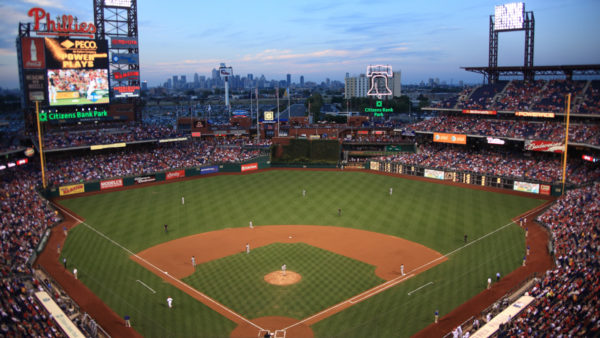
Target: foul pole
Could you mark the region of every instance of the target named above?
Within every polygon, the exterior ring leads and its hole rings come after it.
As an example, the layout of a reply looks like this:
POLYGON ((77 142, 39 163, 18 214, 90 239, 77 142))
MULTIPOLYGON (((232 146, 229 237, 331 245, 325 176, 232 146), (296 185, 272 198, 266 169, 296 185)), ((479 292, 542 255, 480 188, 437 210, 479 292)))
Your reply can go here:
POLYGON ((571 95, 570 92, 567 96, 566 119, 565 138, 564 147, 562 173, 562 190, 561 194, 564 194, 565 189, 566 177, 567 154, 568 144, 569 127, 570 117, 570 107, 571 95))
POLYGON ((42 179, 42 185, 45 190, 47 185, 47 183, 46 185, 45 173, 45 163, 43 150, 43 146, 41 128, 40 120, 39 115, 39 101, 35 101, 36 107, 36 116, 37 122, 38 136, 39 150, 40 160, 42 179))

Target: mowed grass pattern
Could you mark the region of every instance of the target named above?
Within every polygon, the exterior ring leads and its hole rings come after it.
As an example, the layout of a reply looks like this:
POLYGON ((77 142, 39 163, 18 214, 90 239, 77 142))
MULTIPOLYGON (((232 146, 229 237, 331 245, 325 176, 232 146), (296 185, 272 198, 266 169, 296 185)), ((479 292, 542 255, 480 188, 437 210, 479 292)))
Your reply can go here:
POLYGON ((268 316, 281 316, 302 319, 384 282, 374 274, 375 267, 331 252, 302 243, 286 244, 280 243, 273 244, 251 250, 250 254, 241 253, 199 265, 193 275, 184 279, 185 282, 249 319, 268 316), (298 283, 287 286, 272 285, 264 281, 264 275, 274 271, 278 271, 283 264, 287 265, 288 270, 299 273, 303 278, 298 283))
MULTIPOLYGON (((241 175, 224 175, 66 200, 60 202, 86 219, 86 223, 133 252, 137 252, 160 243, 184 236, 231 227, 247 227, 250 220, 256 225, 303 224, 350 227, 398 236, 420 243, 446 254, 462 247, 464 233, 472 241, 510 223, 510 218, 542 204, 541 200, 366 173, 315 171, 292 171, 280 170, 241 175), (165 234, 162 227, 169 223, 169 233, 165 234), (306 197, 301 197, 303 188, 307 191, 306 197), (338 208, 343 209, 341 218, 337 213, 338 208), (181 196, 185 196, 185 205, 181 204, 181 196), (388 195, 392 186, 393 196, 388 195)), ((481 291, 488 276, 493 276, 497 271, 505 275, 520 265, 524 250, 523 231, 515 225, 510 226, 451 255, 449 261, 313 326, 317 336, 362 336, 374 330, 394 336, 404 336, 415 332, 430 323, 436 307, 442 315, 481 291), (408 292, 431 281, 435 282, 408 297, 408 292)), ((172 328, 173 336, 227 336, 235 324, 172 287, 131 261, 123 250, 84 226, 77 226, 69 235, 63 253, 82 273, 81 279, 112 308, 121 315, 139 313, 144 318, 133 325, 145 336, 164 336, 164 328, 172 328), (170 311, 165 306, 168 294, 175 299, 174 311, 170 311), (158 292, 154 295, 137 281, 141 280, 158 292), (187 316, 182 310, 194 312, 187 316)), ((310 292, 302 296, 297 302, 318 302, 310 292)), ((344 294, 347 284, 336 285, 335 291, 344 294)), ((225 299, 229 289, 223 288, 218 298, 225 299)))

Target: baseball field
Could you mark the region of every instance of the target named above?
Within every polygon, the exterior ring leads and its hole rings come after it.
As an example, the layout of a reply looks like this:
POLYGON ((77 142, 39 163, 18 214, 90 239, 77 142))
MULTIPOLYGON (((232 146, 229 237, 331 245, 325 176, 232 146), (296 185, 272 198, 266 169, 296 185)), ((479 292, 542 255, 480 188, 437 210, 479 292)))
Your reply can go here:
POLYGON ((221 175, 61 200, 60 204, 72 212, 79 224, 70 230, 59 259, 66 257, 69 271, 77 267, 79 280, 121 317, 128 315, 135 330, 145 337, 210 337, 257 336, 261 329, 274 330, 286 329, 286 337, 311 337, 408 336, 431 324, 435 309, 442 316, 485 289, 487 279, 499 272, 504 276, 520 266, 525 252, 525 232, 510 219, 544 203, 539 199, 361 172, 282 170, 268 170, 244 175, 221 175), (287 286, 268 283, 266 275, 273 274, 279 279, 299 276, 287 286), (166 304, 169 297, 173 298, 172 309, 166 304), (284 263, 287 268, 285 277, 281 268, 284 263))

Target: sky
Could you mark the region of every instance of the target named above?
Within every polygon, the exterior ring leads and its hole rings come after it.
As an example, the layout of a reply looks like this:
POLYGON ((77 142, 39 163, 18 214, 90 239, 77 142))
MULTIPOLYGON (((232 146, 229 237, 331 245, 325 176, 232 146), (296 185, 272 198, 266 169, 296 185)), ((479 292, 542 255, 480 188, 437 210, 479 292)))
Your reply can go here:
MULTIPOLYGON (((362 0, 242 1, 138 0, 138 18, 141 79, 151 86, 160 85, 173 75, 186 75, 189 82, 195 73, 207 76, 223 62, 232 67, 235 75, 264 74, 267 79, 283 80, 289 72, 293 82, 299 82, 300 75, 304 75, 306 81, 343 80, 346 73, 357 75, 365 72, 368 65, 384 64, 402 72, 402 83, 418 83, 433 78, 455 84, 462 80, 466 83, 482 83, 482 76, 464 71, 461 66, 486 66, 488 62, 489 16, 494 14, 494 7, 512 1, 462 0, 362 0)), ((526 11, 533 11, 535 18, 535 38, 534 65, 585 64, 600 64, 600 0, 533 0, 524 2, 526 11)), ((93 0, 0 0, 0 88, 19 88, 15 40, 18 34, 18 22, 34 22, 27 14, 30 8, 42 7, 53 17, 71 14, 86 22, 93 22, 93 0)), ((524 31, 499 33, 499 66, 522 65, 524 57, 524 31)))

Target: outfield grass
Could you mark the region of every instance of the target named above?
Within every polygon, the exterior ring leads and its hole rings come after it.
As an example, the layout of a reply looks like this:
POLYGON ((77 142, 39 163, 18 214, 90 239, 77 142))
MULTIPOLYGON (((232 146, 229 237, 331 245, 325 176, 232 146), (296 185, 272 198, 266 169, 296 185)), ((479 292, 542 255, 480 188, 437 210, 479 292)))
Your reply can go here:
MULTIPOLYGON (((61 203, 86 219, 86 223, 133 252, 137 252, 160 243, 184 236, 230 227, 247 227, 250 220, 258 225, 296 224, 329 225, 363 229, 405 238, 425 245, 446 255, 462 247, 464 233, 472 241, 510 223, 510 218, 542 204, 541 200, 358 172, 270 171, 236 176, 220 176, 66 200, 61 203), (162 227, 164 223, 169 223, 169 233, 165 234, 162 227), (343 210, 342 218, 337 215, 338 207, 343 210), (301 193, 304 188, 308 195, 303 198, 301 193), (181 196, 185 196, 185 205, 181 205, 181 196), (389 197, 389 187, 395 192, 389 197)), ((448 261, 374 297, 314 325, 317 336, 362 336, 376 332, 382 335, 405 336, 417 331, 431 322, 435 308, 443 315, 482 290, 488 277, 500 272, 505 275, 520 265, 524 250, 524 235, 519 227, 511 225, 492 235, 452 254, 448 261), (408 297, 408 292, 433 281, 408 297)), ((120 315, 130 315, 137 330, 145 336, 227 336, 235 324, 161 280, 129 259, 125 251, 97 234, 86 226, 79 226, 71 231, 62 252, 80 272, 82 281, 120 315), (170 294, 175 300, 173 309, 167 309, 165 300, 170 294), (136 280, 140 280, 155 290, 155 295, 136 280)), ((219 291, 218 283, 209 288, 215 298, 244 303, 256 296, 240 293, 234 298, 226 295, 234 283, 239 282, 238 289, 250 288, 241 278, 219 291)), ((313 292, 301 295, 297 301, 303 303, 290 316, 305 316, 321 299, 313 292)), ((263 310, 242 305, 239 310, 251 316, 269 315, 276 304, 272 302, 263 310)), ((334 290, 341 295, 349 294, 365 286, 340 285, 334 290)), ((207 284, 209 276, 194 274, 189 283, 207 284)), ((302 263, 311 268, 318 269, 317 261, 308 258, 302 263)), ((208 263, 198 269, 210 269, 208 263)))

